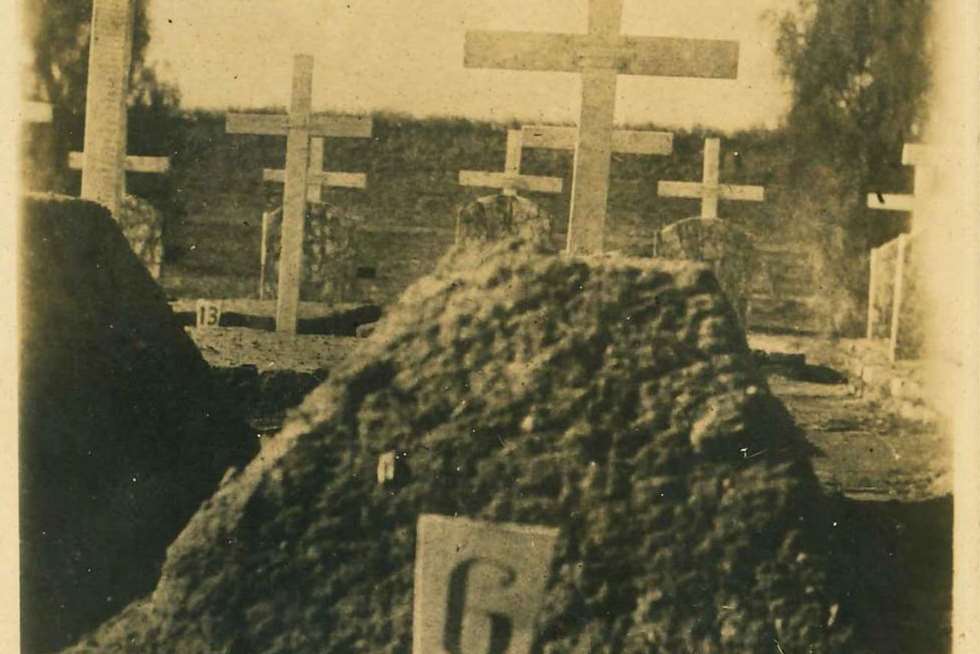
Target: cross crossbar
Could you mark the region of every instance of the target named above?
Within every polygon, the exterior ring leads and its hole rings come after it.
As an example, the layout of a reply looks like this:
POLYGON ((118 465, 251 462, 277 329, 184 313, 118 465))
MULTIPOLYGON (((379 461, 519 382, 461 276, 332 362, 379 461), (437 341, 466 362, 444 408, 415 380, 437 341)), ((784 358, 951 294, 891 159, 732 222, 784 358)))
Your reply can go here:
POLYGON ((24 121, 30 123, 47 123, 52 121, 53 112, 51 103, 32 101, 28 101, 24 103, 22 114, 24 121))
MULTIPOLYGON (((130 155, 125 158, 125 171, 129 172, 144 173, 165 173, 169 171, 170 167, 170 159, 167 157, 145 156, 136 156, 130 155)), ((69 169, 79 170, 83 168, 85 156, 83 152, 73 151, 69 153, 69 169)))
POLYGON ((657 189, 658 195, 665 197, 690 198, 701 198, 701 218, 712 219, 718 217, 718 201, 722 199, 726 200, 763 202, 765 198, 765 187, 757 186, 723 184, 719 183, 720 171, 720 138, 707 138, 704 145, 702 182, 659 181, 657 189))
MULTIPOLYGON (((364 138, 372 136, 372 118, 364 116, 337 116, 321 114, 309 116, 308 130, 311 136, 364 138)), ((281 114, 245 114, 231 113, 226 115, 226 134, 244 134, 286 136, 290 127, 289 117, 281 114)))
MULTIPOLYGON (((367 188, 367 176, 363 173, 355 173, 328 171, 316 171, 311 168, 307 177, 309 186, 322 186, 363 189, 367 188)), ((285 183, 286 173, 281 169, 263 169, 263 182, 285 183)))
MULTIPOLYGON (((639 130, 613 130, 611 147, 613 152, 631 154, 646 154, 667 155, 673 151, 673 133, 639 130)), ((560 126, 523 126, 523 146, 534 148, 566 150, 574 150, 577 136, 577 128, 560 126)))
POLYGON ((519 172, 522 157, 523 135, 521 130, 508 130, 507 137, 507 146, 504 172, 494 172, 463 170, 459 172, 459 184, 463 186, 470 186, 502 189, 507 193, 511 193, 521 190, 557 194, 562 192, 563 184, 561 178, 529 175, 524 175, 519 172))
POLYGON ((924 144, 905 144, 903 148, 902 161, 903 166, 912 166, 916 168, 913 174, 913 192, 909 194, 887 194, 871 193, 867 194, 867 208, 878 210, 915 213, 922 188, 928 180, 921 178, 920 170, 932 166, 934 161, 934 148, 924 144))
POLYGON ((600 42, 590 35, 531 32, 469 31, 466 35, 464 47, 464 66, 474 68, 491 68, 526 71, 581 72, 588 68, 607 68, 619 74, 652 76, 732 79, 737 76, 739 46, 737 42, 719 40, 658 37, 622 36, 600 42))

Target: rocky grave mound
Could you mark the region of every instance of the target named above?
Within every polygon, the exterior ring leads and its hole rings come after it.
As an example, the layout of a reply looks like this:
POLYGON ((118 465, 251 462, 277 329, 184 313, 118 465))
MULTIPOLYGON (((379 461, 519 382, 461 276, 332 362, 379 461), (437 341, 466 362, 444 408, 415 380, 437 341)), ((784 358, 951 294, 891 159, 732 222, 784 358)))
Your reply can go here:
POLYGON ((279 436, 278 453, 268 450, 213 497, 170 548, 159 587, 143 602, 132 605, 73 650, 109 652, 410 652, 412 639, 413 568, 417 519, 422 512, 559 528, 556 556, 538 618, 535 652, 833 652, 857 652, 818 531, 823 501, 798 432, 754 369, 744 336, 712 273, 701 264, 607 257, 579 258, 545 255, 510 242, 451 252, 432 275, 414 284, 370 339, 295 410, 279 436), (395 451, 400 463, 392 483, 378 485, 378 457, 395 451))
POLYGON ((107 210, 95 203, 55 196, 31 196, 24 200, 20 252, 21 391, 20 408, 22 583, 22 634, 25 652, 49 651, 67 645, 154 587, 168 546, 205 499, 212 495, 229 466, 243 466, 258 448, 246 424, 224 408, 224 396, 213 383, 210 370, 185 332, 176 323, 165 298, 107 210))

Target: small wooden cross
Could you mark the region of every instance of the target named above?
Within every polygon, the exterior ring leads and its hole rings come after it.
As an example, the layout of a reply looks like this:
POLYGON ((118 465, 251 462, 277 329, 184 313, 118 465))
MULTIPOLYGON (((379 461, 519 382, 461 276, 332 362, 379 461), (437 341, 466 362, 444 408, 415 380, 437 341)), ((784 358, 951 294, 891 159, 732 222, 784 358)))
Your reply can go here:
POLYGON ((510 129, 507 134, 507 146, 504 172, 494 172, 463 170, 459 172, 459 184, 463 186, 471 186, 493 188, 501 188, 504 194, 513 194, 520 190, 524 190, 545 193, 562 193, 562 179, 554 177, 523 175, 519 172, 522 155, 522 131, 517 129, 510 129))
POLYGON ((260 114, 228 114, 226 120, 226 132, 232 134, 256 134, 286 136, 286 161, 284 179, 283 221, 281 235, 282 242, 277 297, 276 324, 278 332, 296 334, 302 267, 303 234, 307 199, 310 182, 310 154, 312 137, 370 137, 373 123, 368 117, 336 117, 311 114, 312 95, 313 57, 301 54, 294 57, 291 99, 288 115, 260 114))
POLYGON ((126 156, 126 105, 132 49, 134 9, 132 0, 95 0, 92 14, 86 102, 84 145, 85 155, 82 170, 81 197, 105 205, 113 214, 117 214, 123 197, 126 156))
MULTIPOLYGON (((363 173, 336 172, 323 170, 324 152, 324 137, 313 137, 311 141, 310 154, 310 168, 308 174, 308 184, 307 201, 312 202, 322 202, 323 187, 336 187, 365 189, 367 185, 367 176, 363 173)), ((263 182, 285 183, 285 169, 263 169, 263 182)))
POLYGON ((867 198, 867 205, 870 209, 915 213, 917 201, 917 197, 921 197, 928 186, 927 180, 920 174, 921 170, 931 165, 932 152, 929 146, 914 144, 905 144, 903 148, 902 160, 903 166, 914 166, 913 183, 913 189, 911 194, 888 194, 868 193, 867 198))
POLYGON ((718 217, 718 199, 726 200, 764 202, 765 187, 724 184, 719 184, 720 138, 707 138, 704 145, 703 166, 703 179, 702 183, 671 181, 659 181, 658 186, 658 195, 664 197, 701 198, 701 218, 713 219, 718 217))
POLYGON ((617 78, 621 74, 735 79, 738 73, 738 42, 654 37, 625 36, 620 34, 623 0, 589 0, 588 34, 568 34, 524 32, 476 31, 466 33, 464 63, 466 67, 579 73, 581 77, 581 107, 577 130, 567 249, 575 254, 602 251, 607 195, 617 78))

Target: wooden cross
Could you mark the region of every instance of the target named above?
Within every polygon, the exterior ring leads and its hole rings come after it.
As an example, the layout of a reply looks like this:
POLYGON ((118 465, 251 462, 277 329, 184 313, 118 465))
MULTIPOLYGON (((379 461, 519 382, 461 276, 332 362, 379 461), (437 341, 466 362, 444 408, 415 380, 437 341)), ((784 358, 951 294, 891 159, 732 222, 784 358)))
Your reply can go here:
POLYGON ((494 172, 463 170, 459 172, 459 184, 463 186, 471 186, 493 188, 501 188, 504 194, 513 194, 520 190, 525 190, 546 193, 562 193, 562 178, 527 175, 522 175, 519 170, 522 156, 522 131, 517 129, 510 129, 507 134, 507 146, 504 172, 494 172))
POLYGON ((917 197, 922 196, 928 185, 920 175, 920 169, 928 167, 931 163, 932 151, 927 145, 905 144, 903 148, 902 160, 903 166, 914 166, 913 183, 913 190, 911 194, 888 194, 868 193, 867 198, 867 206, 872 209, 915 213, 917 197))
MULTIPOLYGON (((327 171, 323 170, 324 152, 324 137, 312 137, 310 151, 310 165, 308 173, 308 184, 307 201, 312 202, 322 202, 323 187, 337 187, 365 189, 367 185, 367 174, 357 173, 327 171)), ((263 180, 267 182, 285 183, 285 169, 263 169, 263 180)), ((367 136, 371 136, 369 131, 367 136)))
POLYGON ((703 179, 702 183, 671 181, 659 181, 658 186, 658 195, 664 197, 701 198, 701 218, 713 219, 718 217, 718 199, 760 202, 764 201, 764 187, 723 184, 719 183, 720 139, 716 138, 705 139, 703 162, 703 179))
POLYGON ((620 34, 623 0, 589 0, 588 34, 567 34, 524 32, 477 31, 466 33, 464 63, 467 67, 580 73, 581 77, 581 105, 577 131, 567 249, 575 254, 602 251, 617 79, 618 74, 735 79, 738 75, 738 42, 654 37, 624 36, 620 34))
POLYGON ((277 331, 292 334, 296 333, 302 266, 303 234, 308 190, 310 183, 310 142, 312 137, 370 137, 372 128, 372 119, 364 117, 341 117, 314 115, 311 108, 312 96, 313 58, 308 55, 296 55, 294 59, 290 107, 288 115, 260 114, 227 114, 225 132, 233 134, 256 134, 286 136, 286 162, 284 176, 284 198, 281 236, 282 242, 278 282, 276 320, 277 331))
POLYGON ((92 13, 84 141, 85 156, 82 165, 81 197, 105 205, 113 214, 117 214, 123 197, 126 156, 126 105, 132 49, 134 9, 132 0, 95 0, 92 13))

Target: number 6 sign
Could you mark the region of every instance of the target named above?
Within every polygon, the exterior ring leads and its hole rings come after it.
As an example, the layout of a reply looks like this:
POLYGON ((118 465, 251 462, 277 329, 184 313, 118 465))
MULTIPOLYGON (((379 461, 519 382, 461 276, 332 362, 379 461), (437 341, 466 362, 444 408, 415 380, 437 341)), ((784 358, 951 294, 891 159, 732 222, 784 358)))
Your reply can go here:
POLYGON ((553 528, 490 523, 433 515, 421 515, 418 522, 415 579, 413 654, 529 654, 532 645, 534 622, 550 572, 558 530, 553 528))
POLYGON ((198 300, 196 314, 196 327, 201 328, 218 327, 220 323, 221 313, 221 305, 220 301, 203 300, 198 300))

